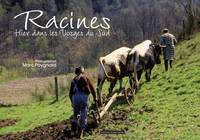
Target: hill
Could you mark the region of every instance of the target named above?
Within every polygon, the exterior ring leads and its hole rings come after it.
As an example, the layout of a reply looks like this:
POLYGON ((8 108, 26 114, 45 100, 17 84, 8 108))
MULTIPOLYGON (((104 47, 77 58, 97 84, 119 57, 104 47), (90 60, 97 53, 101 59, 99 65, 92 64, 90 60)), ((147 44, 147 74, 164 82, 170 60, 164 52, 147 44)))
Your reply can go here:
MULTIPOLYGON (((128 106, 125 101, 117 101, 113 103, 105 117, 98 128, 88 126, 84 137, 88 139, 165 139, 200 139, 200 125, 199 121, 200 115, 199 111, 200 105, 200 55, 199 57, 200 49, 200 33, 190 37, 192 39, 180 42, 176 45, 175 54, 174 67, 165 72, 164 67, 164 63, 155 66, 152 72, 150 83, 149 81, 147 84, 143 75, 140 81, 140 88, 137 93, 135 102, 133 106, 128 106), (118 131, 123 130, 126 134, 99 134, 103 129, 113 131, 118 131)), ((19 120, 14 126, 6 127, 0 129, 0 138, 8 138, 12 136, 28 137, 32 136, 32 138, 36 137, 39 132, 43 137, 52 134, 52 138, 56 131, 56 136, 64 138, 69 138, 70 133, 69 126, 70 118, 72 114, 72 109, 70 105, 69 99, 67 94, 60 97, 59 102, 53 102, 56 98, 51 98, 41 102, 31 102, 13 107, 0 107, 0 120, 4 120, 10 118, 19 120), (10 132, 17 132, 17 131, 26 133, 16 133, 4 134, 10 132), (47 127, 44 132, 43 127, 47 127), (61 122, 56 122, 58 120, 61 122)), ((103 87, 103 92, 108 93, 109 84, 106 82, 103 87)), ((126 77, 123 84, 124 87, 128 85, 126 77)), ((119 86, 120 85, 116 85, 114 89, 116 92, 119 86)), ((87 123, 91 124, 93 123, 89 122, 87 123)))
POLYGON ((182 39, 183 25, 183 19, 184 21, 184 33, 186 37, 199 29, 200 16, 199 8, 200 2, 196 0, 192 2, 189 0, 177 0, 175 1, 169 0, 86 0, 81 1, 75 0, 51 0, 47 1, 41 0, 29 0, 25 1, 19 0, 0 0, 0 63, 0 67, 6 68, 8 72, 0 72, 0 82, 10 78, 22 77, 26 77, 30 78, 35 77, 43 77, 50 76, 56 73, 71 73, 76 66, 82 65, 86 68, 94 67, 98 63, 99 57, 103 56, 122 46, 132 47, 144 40, 149 39, 153 40, 157 38, 158 42, 163 28, 167 28, 175 35, 178 40, 182 39), (47 69, 41 69, 40 67, 24 67, 25 63, 33 66, 35 60, 56 60, 56 67, 50 67, 47 69), (27 19, 35 18, 33 23, 27 19), (184 7, 179 1, 185 1, 184 7), (193 14, 187 14, 188 12, 193 14), (36 16, 41 13, 38 17, 36 16))

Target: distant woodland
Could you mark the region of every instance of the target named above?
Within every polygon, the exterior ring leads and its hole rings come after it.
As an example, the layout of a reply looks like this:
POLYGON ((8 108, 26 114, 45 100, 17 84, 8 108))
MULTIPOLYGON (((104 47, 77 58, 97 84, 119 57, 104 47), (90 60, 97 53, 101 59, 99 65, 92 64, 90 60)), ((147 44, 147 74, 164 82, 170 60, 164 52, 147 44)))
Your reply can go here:
MULTIPOLYGON (((19 76, 35 77, 38 76, 48 76, 52 74, 64 74, 72 72, 76 66, 81 65, 85 67, 85 68, 96 67, 100 57, 108 54, 118 48, 125 46, 132 48, 137 44, 147 39, 154 41, 155 39, 159 43, 163 28, 168 28, 170 32, 174 34, 178 40, 189 37, 193 33, 200 29, 200 2, 197 0, 80 0, 0 0, 0 65, 8 70, 16 69, 19 76), (30 10, 38 10, 43 11, 43 15, 34 21, 43 26, 47 25, 48 21, 54 17, 58 26, 64 17, 63 25, 68 25, 62 31, 74 33, 69 36, 63 36, 60 32, 61 28, 56 28, 55 24, 49 25, 48 29, 43 29, 27 21, 27 30, 25 28, 26 14, 19 16, 14 19, 15 16, 30 10), (86 28, 92 21, 93 16, 98 18, 95 24, 96 27, 102 23, 102 27, 107 25, 103 21, 103 16, 111 20, 106 22, 108 22, 110 27, 109 30, 103 29, 100 31, 110 32, 105 36, 90 35, 92 36, 80 35, 82 34, 86 34, 88 31, 98 33, 100 28, 96 29, 86 28), (36 60, 57 60, 57 68, 22 68, 22 63, 32 63, 36 60), (78 29, 76 26, 79 18, 81 20, 85 18, 85 26, 82 24, 78 29), (29 31, 29 35, 20 35, 17 31, 29 31), (74 27, 72 30, 71 19, 74 27)), ((31 13, 30 17, 36 17, 39 13, 31 13)))

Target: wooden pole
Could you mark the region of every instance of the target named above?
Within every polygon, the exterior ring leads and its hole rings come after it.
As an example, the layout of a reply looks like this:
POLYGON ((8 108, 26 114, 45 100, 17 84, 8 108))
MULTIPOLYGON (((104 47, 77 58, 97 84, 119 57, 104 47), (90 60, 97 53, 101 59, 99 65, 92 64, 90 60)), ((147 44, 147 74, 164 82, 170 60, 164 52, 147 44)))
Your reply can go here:
POLYGON ((185 36, 184 27, 185 29, 184 24, 184 19, 183 21, 183 41, 185 37, 185 36))
POLYGON ((111 98, 104 108, 101 112, 100 115, 100 120, 102 117, 106 112, 109 108, 110 106, 116 98, 117 97, 121 95, 123 93, 124 89, 119 92, 121 93, 115 93, 111 98))
POLYGON ((58 101, 58 88, 57 81, 57 77, 55 77, 55 87, 56 97, 56 101, 58 101))

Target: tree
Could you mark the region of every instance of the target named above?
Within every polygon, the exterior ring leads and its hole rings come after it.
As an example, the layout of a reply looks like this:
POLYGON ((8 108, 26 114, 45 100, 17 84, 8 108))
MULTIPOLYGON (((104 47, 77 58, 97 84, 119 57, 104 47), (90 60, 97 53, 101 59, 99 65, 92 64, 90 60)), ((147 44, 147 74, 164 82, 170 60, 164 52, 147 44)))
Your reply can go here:
POLYGON ((149 15, 149 9, 147 7, 143 6, 141 6, 141 7, 136 14, 135 18, 138 28, 139 26, 140 32, 137 33, 140 34, 141 34, 141 39, 142 37, 141 41, 143 41, 147 39, 146 34, 149 22, 148 13, 149 15))
POLYGON ((27 39, 23 41, 19 41, 18 49, 19 49, 21 53, 22 53, 29 50, 29 46, 31 46, 30 42, 31 41, 27 39))
POLYGON ((179 3, 180 1, 180 3, 183 7, 185 10, 186 14, 193 14, 194 12, 193 11, 193 7, 192 9, 193 5, 192 4, 193 0, 177 0, 179 3))
MULTIPOLYGON (((1 39, 2 37, 2 33, 3 35, 4 29, 2 28, 4 25, 4 18, 3 20, 4 16, 4 10, 1 4, 0 5, 0 37, 1 39)), ((0 41, 1 44, 2 39, 0 41)))
POLYGON ((195 16, 194 9, 193 0, 176 0, 180 2, 180 3, 183 7, 187 15, 187 21, 188 19, 187 27, 188 33, 190 36, 192 29, 194 29, 195 25, 195 16))
POLYGON ((44 54, 48 52, 48 41, 46 37, 44 36, 40 37, 37 37, 35 41, 35 49, 36 51, 34 52, 42 54, 43 57, 44 55, 44 54))
POLYGON ((64 10, 68 9, 69 5, 70 7, 71 0, 55 0, 55 4, 57 5, 58 12, 59 11, 63 12, 64 10))
POLYGON ((72 37, 69 36, 68 38, 67 36, 65 37, 59 36, 57 49, 56 50, 59 57, 57 58, 58 62, 58 69, 62 70, 66 70, 68 73, 72 72, 71 69, 72 68, 74 67, 74 64, 77 60, 77 54, 78 56, 77 52, 78 50, 76 46, 77 46, 76 43, 77 40, 72 37))

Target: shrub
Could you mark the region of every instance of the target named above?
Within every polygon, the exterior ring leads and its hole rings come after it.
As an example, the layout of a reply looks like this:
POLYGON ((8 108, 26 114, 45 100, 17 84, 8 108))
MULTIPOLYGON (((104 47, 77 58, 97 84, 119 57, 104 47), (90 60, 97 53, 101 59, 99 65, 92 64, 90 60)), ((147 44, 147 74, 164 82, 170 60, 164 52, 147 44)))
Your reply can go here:
POLYGON ((55 94, 53 95, 57 94, 55 92, 55 86, 52 82, 48 81, 47 90, 50 94, 55 94))
POLYGON ((68 84, 64 83, 64 82, 63 78, 59 83, 58 86, 58 90, 60 94, 65 94, 68 90, 69 87, 68 84))
POLYGON ((39 92, 38 86, 36 84, 36 89, 35 87, 34 91, 31 91, 30 89, 31 94, 33 99, 37 101, 41 101, 45 100, 47 93, 46 95, 46 90, 43 90, 43 92, 39 92))

